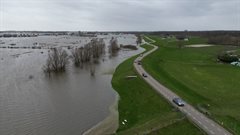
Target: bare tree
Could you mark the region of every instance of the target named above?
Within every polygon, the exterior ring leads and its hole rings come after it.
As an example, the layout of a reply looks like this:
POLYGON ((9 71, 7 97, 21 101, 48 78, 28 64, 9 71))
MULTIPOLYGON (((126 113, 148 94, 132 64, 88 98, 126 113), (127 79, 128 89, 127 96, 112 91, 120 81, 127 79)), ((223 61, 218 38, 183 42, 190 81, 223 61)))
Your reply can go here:
POLYGON ((76 49, 72 50, 72 53, 73 61, 75 65, 76 66, 80 66, 82 64, 83 60, 83 48, 74 48, 76 49))
POLYGON ((76 66, 83 66, 84 62, 85 63, 93 62, 98 63, 95 61, 99 61, 98 60, 101 56, 105 54, 105 43, 103 39, 92 39, 90 42, 85 45, 83 46, 85 47, 76 48, 72 51, 73 61, 74 62, 76 66))
POLYGON ((119 50, 120 49, 118 44, 118 40, 116 38, 112 37, 112 39, 110 41, 109 50, 110 56, 115 56, 119 50))
POLYGON ((92 47, 92 52, 93 58, 98 58, 102 55, 105 54, 105 43, 103 39, 92 39, 90 43, 91 49, 92 47))
POLYGON ((69 63, 68 59, 69 60, 67 52, 61 48, 55 48, 51 50, 48 55, 48 58, 45 65, 43 67, 43 71, 46 73, 50 74, 52 72, 60 72, 65 71, 65 69, 68 63, 69 63))

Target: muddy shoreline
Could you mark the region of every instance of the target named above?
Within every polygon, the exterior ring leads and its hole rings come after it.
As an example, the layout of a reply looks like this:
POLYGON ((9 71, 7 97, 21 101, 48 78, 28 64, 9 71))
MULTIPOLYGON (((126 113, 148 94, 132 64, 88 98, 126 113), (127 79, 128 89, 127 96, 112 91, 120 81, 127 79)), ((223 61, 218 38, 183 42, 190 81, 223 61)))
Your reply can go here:
POLYGON ((100 122, 96 125, 90 129, 83 133, 83 135, 99 135, 101 134, 108 135, 116 133, 117 128, 118 130, 119 119, 118 106, 119 96, 116 92, 116 98, 114 102, 109 108, 110 113, 109 116, 107 116, 104 120, 100 122))

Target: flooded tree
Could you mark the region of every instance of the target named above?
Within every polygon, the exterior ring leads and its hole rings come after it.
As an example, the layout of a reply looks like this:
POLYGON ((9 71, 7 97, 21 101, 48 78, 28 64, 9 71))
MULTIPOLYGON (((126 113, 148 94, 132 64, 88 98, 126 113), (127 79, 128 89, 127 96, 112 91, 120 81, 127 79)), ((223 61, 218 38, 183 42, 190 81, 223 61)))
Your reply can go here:
POLYGON ((76 48, 72 50, 72 55, 73 61, 76 67, 77 66, 81 66, 81 65, 83 62, 83 53, 84 55, 83 51, 83 47, 79 48, 76 48))
POLYGON ((61 48, 54 48, 53 50, 52 48, 48 55, 48 57, 46 63, 43 67, 43 71, 46 73, 50 74, 52 72, 61 72, 65 71, 66 67, 69 62, 68 60, 69 60, 67 52, 61 48))
POLYGON ((103 39, 92 39, 91 41, 82 47, 76 48, 72 51, 73 61, 74 62, 76 66, 83 66, 84 63, 88 63, 92 61, 97 61, 101 56, 105 54, 105 43, 103 39))
POLYGON ((83 62, 89 62, 91 60, 92 52, 91 43, 89 43, 85 45, 83 49, 84 53, 83 54, 83 62))
POLYGON ((103 39, 92 39, 90 43, 92 48, 92 49, 93 58, 98 58, 102 55, 105 54, 105 43, 103 39))
POLYGON ((109 50, 110 56, 115 56, 120 49, 118 44, 118 40, 116 38, 112 37, 109 43, 109 50))

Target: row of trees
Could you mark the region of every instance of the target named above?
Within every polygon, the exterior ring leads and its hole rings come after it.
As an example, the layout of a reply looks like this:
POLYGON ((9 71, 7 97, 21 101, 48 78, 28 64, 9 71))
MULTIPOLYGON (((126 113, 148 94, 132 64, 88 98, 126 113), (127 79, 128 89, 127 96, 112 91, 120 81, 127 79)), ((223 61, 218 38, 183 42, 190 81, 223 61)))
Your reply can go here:
POLYGON ((73 49, 72 53, 73 61, 76 66, 81 66, 85 63, 92 62, 96 60, 101 56, 105 54, 105 43, 103 39, 92 39, 90 42, 83 47, 81 47, 73 49))
MULTIPOLYGON (((105 43, 103 39, 92 39, 91 41, 82 47, 74 48, 71 52, 71 57, 74 64, 78 67, 82 67, 85 65, 83 64, 88 64, 90 69, 90 72, 92 76, 95 74, 95 68, 94 64, 97 63, 98 59, 105 54, 105 43)), ((70 58, 68 54, 65 49, 59 48, 54 48, 49 52, 48 57, 46 63, 43 67, 43 71, 48 74, 50 75, 52 71, 53 72, 61 72, 65 71, 66 67, 69 63, 69 60, 70 58)), ((110 41, 108 49, 110 56, 115 56, 120 49, 116 38, 112 38, 110 41)))
POLYGON ((240 46, 240 36, 234 36, 226 35, 223 35, 219 36, 214 36, 208 37, 208 43, 211 44, 216 44, 227 45, 231 45, 240 46))
POLYGON ((240 46, 240 31, 161 31, 157 32, 148 32, 144 34, 158 35, 158 36, 160 35, 164 37, 167 37, 171 35, 178 36, 185 36, 189 37, 194 36, 198 36, 204 38, 208 41, 209 44, 225 45, 229 45, 240 46))

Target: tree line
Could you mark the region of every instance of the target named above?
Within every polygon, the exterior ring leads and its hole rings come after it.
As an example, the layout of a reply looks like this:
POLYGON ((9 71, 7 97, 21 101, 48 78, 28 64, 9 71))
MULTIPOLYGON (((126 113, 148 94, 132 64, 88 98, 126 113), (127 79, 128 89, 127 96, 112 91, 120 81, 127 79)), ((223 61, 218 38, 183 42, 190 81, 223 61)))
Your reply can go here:
MULTIPOLYGON (((105 48, 106 50, 106 45, 103 39, 99 39, 95 38, 85 45, 81 47, 73 48, 70 52, 70 56, 67 52, 66 49, 60 47, 51 49, 48 54, 48 59, 47 57, 46 63, 43 67, 43 71, 49 75, 49 77, 52 72, 63 72, 65 71, 70 59, 71 59, 75 66, 78 67, 82 67, 86 64, 90 65, 90 72, 93 77, 95 73, 95 68, 94 64, 106 53, 105 48)), ((117 38, 111 38, 110 43, 109 41, 108 51, 111 57, 116 55, 117 53, 120 49, 117 38)))
POLYGON ((179 37, 177 36, 183 37, 187 37, 196 36, 204 38, 208 41, 206 42, 210 44, 223 45, 229 45, 240 46, 240 31, 190 31, 184 30, 186 31, 166 31, 148 32, 144 32, 143 34, 157 35, 160 36, 165 37, 172 36, 179 37))

